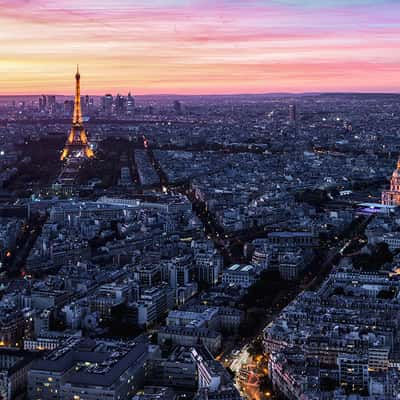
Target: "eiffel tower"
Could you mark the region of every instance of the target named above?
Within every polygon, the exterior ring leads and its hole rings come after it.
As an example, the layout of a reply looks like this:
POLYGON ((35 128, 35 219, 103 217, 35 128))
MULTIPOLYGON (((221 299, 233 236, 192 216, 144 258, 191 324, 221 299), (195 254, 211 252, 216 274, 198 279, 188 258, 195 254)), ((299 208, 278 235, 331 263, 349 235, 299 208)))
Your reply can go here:
POLYGON ((80 80, 79 65, 75 76, 76 84, 74 107, 72 126, 61 156, 62 161, 74 158, 82 159, 83 158, 92 158, 94 155, 93 151, 89 145, 86 131, 83 126, 81 105, 80 88, 80 80))

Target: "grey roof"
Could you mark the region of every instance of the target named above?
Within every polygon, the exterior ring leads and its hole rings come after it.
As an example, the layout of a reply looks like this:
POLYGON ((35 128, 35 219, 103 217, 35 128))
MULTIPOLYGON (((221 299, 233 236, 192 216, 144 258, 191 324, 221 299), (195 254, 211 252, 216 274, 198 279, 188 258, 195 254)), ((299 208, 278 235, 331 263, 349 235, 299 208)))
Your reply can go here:
POLYGON ((117 347, 115 352, 109 351, 96 351, 95 347, 83 349, 79 345, 67 351, 59 357, 38 360, 33 363, 31 370, 35 370, 64 373, 70 370, 80 362, 86 362, 99 364, 97 367, 92 369, 84 367, 76 371, 72 371, 65 382, 74 385, 91 385, 107 387, 111 386, 127 369, 133 366, 140 367, 147 353, 147 344, 143 342, 138 342, 126 351, 118 351, 117 347))

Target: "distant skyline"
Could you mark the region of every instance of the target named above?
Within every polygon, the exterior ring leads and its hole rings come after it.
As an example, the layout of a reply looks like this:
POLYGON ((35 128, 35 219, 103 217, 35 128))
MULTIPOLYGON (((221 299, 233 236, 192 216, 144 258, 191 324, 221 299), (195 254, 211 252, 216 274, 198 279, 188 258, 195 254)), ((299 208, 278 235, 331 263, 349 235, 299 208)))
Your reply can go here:
POLYGON ((0 95, 50 94, 69 95, 73 93, 76 64, 79 63, 82 77, 82 90, 84 94, 101 95, 107 92, 126 94, 129 90, 136 94, 226 94, 284 92, 400 92, 400 0, 242 0, 85 0, 0 0, 0 95))

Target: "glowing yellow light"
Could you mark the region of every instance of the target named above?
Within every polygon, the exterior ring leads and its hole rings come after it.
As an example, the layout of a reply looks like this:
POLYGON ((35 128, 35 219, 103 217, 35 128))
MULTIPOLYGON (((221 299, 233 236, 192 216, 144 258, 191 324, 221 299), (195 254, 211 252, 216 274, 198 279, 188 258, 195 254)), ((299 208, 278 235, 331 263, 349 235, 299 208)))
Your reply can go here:
POLYGON ((93 151, 88 145, 88 139, 85 130, 82 125, 82 114, 80 98, 80 74, 78 68, 75 76, 76 82, 75 100, 74 103, 73 119, 72 124, 73 126, 68 136, 65 147, 62 153, 61 158, 62 161, 66 159, 71 153, 70 146, 82 146, 78 152, 73 151, 76 157, 81 157, 84 155, 88 158, 94 157, 93 151))
POLYGON ((89 158, 95 157, 94 156, 93 150, 89 147, 88 146, 85 150, 86 156, 89 158))
POLYGON ((61 157, 62 162, 65 158, 66 158, 68 154, 68 150, 65 148, 64 147, 61 157))
POLYGON ((68 141, 70 144, 73 143, 74 135, 74 133, 72 129, 68 137, 68 141))
POLYGON ((88 142, 86 134, 84 130, 83 129, 80 133, 80 139, 83 144, 87 144, 88 142))

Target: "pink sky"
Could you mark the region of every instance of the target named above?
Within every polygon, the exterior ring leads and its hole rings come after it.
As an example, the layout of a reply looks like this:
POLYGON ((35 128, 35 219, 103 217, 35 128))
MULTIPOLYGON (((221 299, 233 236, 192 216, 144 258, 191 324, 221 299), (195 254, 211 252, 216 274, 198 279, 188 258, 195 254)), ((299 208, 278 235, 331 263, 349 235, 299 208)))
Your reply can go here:
POLYGON ((227 93, 262 93, 282 91, 296 92, 313 91, 377 91, 400 92, 400 2, 392 0, 271 0, 196 0, 85 0, 0 0, 0 94, 38 94, 42 93, 69 94, 73 91, 73 77, 77 63, 80 64, 83 92, 92 94, 117 93, 154 94, 169 93, 192 94, 227 93))

